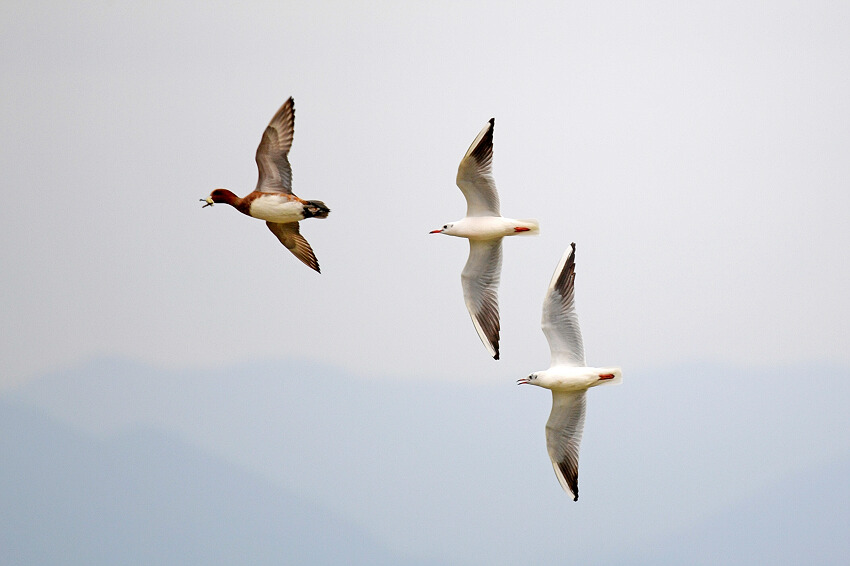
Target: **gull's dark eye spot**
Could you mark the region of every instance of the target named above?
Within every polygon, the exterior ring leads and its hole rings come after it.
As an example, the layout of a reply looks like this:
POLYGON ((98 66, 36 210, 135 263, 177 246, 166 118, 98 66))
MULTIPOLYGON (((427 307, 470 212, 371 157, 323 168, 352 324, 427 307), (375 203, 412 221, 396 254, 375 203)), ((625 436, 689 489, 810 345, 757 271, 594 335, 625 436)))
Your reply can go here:
POLYGON ((443 229, 447 229, 448 225, 444 225, 443 228, 443 229))

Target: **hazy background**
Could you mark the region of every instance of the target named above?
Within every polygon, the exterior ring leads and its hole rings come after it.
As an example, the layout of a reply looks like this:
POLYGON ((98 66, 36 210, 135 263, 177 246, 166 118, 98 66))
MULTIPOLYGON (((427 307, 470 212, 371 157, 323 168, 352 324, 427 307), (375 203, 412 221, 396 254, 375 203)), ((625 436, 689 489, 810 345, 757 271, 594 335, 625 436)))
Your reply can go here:
MULTIPOLYGON (((198 552, 208 542, 267 551, 255 560, 340 563, 340 556, 315 554, 336 547, 350 560, 459 564, 581 557, 585 564, 645 556, 647 563, 771 559, 839 560, 849 548, 827 525, 847 524, 847 493, 850 350, 847 340, 850 148, 850 7, 834 2, 570 3, 356 3, 332 2, 135 5, 96 3, 5 2, 1 6, 0 170, 4 179, 0 226, 0 416, 4 421, 4 502, 33 519, 8 513, 9 526, 46 540, 136 540, 101 552, 106 564, 121 552, 159 561, 212 560, 198 552), (513 380, 548 365, 548 348, 539 327, 542 294, 559 257, 572 240, 578 244, 578 304, 589 363, 624 366, 624 386, 593 392, 582 456, 581 501, 573 505, 557 486, 542 443, 549 393, 513 387, 513 380), (506 216, 539 218, 541 236, 506 240, 501 291, 502 361, 490 361, 463 306, 459 276, 468 252, 467 243, 427 232, 464 214, 465 203, 454 182, 458 160, 489 117, 496 117, 494 172, 506 216), (302 223, 324 271, 316 275, 292 257, 262 225, 222 205, 202 210, 199 200, 220 186, 245 195, 257 183, 253 154, 270 116, 290 94, 296 99, 296 135, 291 156, 296 194, 325 201, 333 211, 327 220, 302 223), (301 555, 281 538, 293 517, 340 525, 327 540, 296 536, 301 555), (162 513, 147 513, 133 503, 135 497, 162 502, 162 513), (229 489, 191 490, 211 477, 229 489), (221 516, 221 524, 200 523, 198 516, 221 516)), ((59 545, 54 555, 96 561, 59 545)))

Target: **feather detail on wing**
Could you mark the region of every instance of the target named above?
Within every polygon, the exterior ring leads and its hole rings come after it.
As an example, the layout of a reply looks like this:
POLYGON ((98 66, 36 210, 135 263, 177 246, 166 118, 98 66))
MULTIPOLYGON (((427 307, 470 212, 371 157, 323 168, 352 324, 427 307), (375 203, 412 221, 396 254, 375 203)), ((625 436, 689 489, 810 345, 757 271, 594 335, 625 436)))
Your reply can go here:
POLYGON ((544 299, 541 326, 550 346, 552 367, 561 365, 581 367, 586 366, 582 337, 574 301, 575 259, 575 242, 564 254, 553 276, 544 299))
POLYGON ((477 332, 482 341, 494 359, 499 360, 499 329, 498 290, 502 261, 501 238, 493 240, 470 240, 470 254, 462 273, 462 285, 465 302, 477 332))
POLYGON ((500 216, 500 206, 498 194, 492 174, 493 142, 494 118, 491 118, 487 125, 481 130, 466 153, 459 166, 456 182, 467 200, 467 216, 500 216))
POLYGON ((584 425, 586 409, 586 389, 577 391, 553 391, 553 403, 551 413, 546 425, 547 449, 558 480, 564 491, 572 494, 576 502, 578 498, 578 475, 579 449, 584 425))
POLYGON ((320 273, 319 263, 311 247, 304 237, 300 233, 299 222, 280 223, 266 222, 267 226, 286 248, 290 250, 298 259, 311 268, 320 273))
POLYGON ((256 190, 262 192, 280 192, 288 194, 292 194, 292 173, 290 164, 288 160, 288 154, 292 144, 294 135, 294 100, 290 97, 281 107, 274 116, 265 130, 255 156, 259 172, 259 177, 256 190))

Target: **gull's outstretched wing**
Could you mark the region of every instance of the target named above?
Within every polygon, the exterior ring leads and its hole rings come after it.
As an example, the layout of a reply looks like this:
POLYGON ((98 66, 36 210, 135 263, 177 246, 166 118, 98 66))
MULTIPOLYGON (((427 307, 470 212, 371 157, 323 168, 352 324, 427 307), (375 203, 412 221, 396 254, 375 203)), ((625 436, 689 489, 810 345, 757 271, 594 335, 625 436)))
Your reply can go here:
POLYGON ((541 325, 550 347, 551 355, 551 367, 562 365, 581 367, 586 365, 582 338, 574 302, 575 258, 575 243, 572 243, 561 259, 549 285, 543 304, 543 311, 541 325))
POLYGON ((470 240, 470 254, 462 273, 462 285, 465 302, 477 332, 482 341, 494 359, 499 360, 499 331, 498 290, 502 261, 501 238, 491 240, 470 240))
POLYGON ((558 480, 563 489, 574 496, 574 501, 578 500, 578 473, 579 449, 584 425, 586 408, 586 390, 578 391, 553 391, 553 405, 546 427, 547 449, 558 480))
POLYGON ((308 266, 318 272, 320 272, 319 264, 311 247, 304 237, 300 233, 299 222, 279 223, 265 222, 271 231, 280 241, 289 250, 301 261, 308 266))
POLYGON ((467 216, 500 216, 500 206, 498 194, 491 171, 493 152, 493 140, 494 118, 491 118, 488 123, 479 133, 466 153, 459 166, 456 182, 467 200, 467 216))
POLYGON ((292 173, 290 164, 288 160, 288 154, 291 147, 294 135, 294 101, 291 96, 281 107, 274 116, 265 130, 255 157, 259 171, 259 177, 256 190, 262 192, 280 192, 288 194, 292 194, 292 173))

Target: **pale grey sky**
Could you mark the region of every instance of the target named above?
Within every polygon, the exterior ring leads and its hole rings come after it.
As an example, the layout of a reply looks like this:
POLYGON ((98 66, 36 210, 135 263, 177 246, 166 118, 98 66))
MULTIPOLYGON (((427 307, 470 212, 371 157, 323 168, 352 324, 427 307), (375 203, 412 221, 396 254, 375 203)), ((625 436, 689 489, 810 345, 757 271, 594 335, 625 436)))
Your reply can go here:
POLYGON ((847 364, 850 264, 842 259, 850 237, 847 220, 850 136, 849 6, 832 2, 697 2, 535 3, 519 8, 513 3, 278 2, 232 5, 5 2, 0 9, 0 67, 4 77, 0 129, 5 199, 1 211, 0 386, 100 354, 122 355, 159 365, 202 367, 254 359, 316 358, 363 375, 481 380, 525 374, 548 363, 548 348, 539 327, 541 300, 550 274, 567 244, 577 241, 577 302, 590 363, 637 368, 704 360, 752 365, 817 360, 847 364), (468 251, 462 240, 428 235, 429 230, 462 216, 466 206, 454 182, 457 164, 474 135, 491 116, 496 118, 494 171, 506 216, 539 218, 541 237, 506 240, 501 291, 503 361, 489 361, 463 306, 459 276, 468 251), (327 220, 302 223, 324 270, 319 276, 294 260, 261 224, 223 206, 202 210, 198 200, 220 185, 245 195, 257 182, 253 154, 269 117, 290 94, 296 101, 296 134, 291 156, 296 194, 325 201, 333 211, 327 220))

